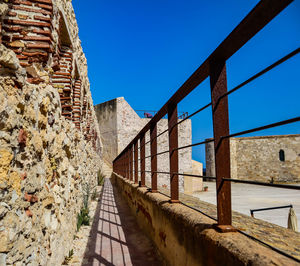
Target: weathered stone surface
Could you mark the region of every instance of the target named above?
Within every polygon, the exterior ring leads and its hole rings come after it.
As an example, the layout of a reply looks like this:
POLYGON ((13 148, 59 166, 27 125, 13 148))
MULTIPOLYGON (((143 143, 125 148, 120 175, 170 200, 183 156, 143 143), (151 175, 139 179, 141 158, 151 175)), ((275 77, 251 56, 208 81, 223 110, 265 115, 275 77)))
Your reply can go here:
POLYGON ((7 13, 8 9, 8 5, 4 3, 1 3, 0 6, 0 16, 2 17, 7 13))
POLYGON ((19 60, 17 58, 15 53, 11 50, 7 48, 2 44, 0 44, 0 64, 3 66, 13 70, 18 70, 16 69, 20 68, 19 60))
MULTIPOLYGON (((78 29, 71 2, 63 0, 53 0, 51 10, 45 10, 46 6, 38 6, 40 1, 20 2, 14 11, 15 5, 0 4, 0 11, 1 23, 0 28, 2 39, 0 46, 0 200, 0 265, 60 265, 69 251, 76 228, 77 215, 82 206, 83 198, 83 184, 88 183, 93 187, 97 181, 97 175, 101 162, 101 143, 99 138, 100 134, 94 112, 87 74, 87 63, 78 36, 78 29), (85 114, 81 116, 82 123, 80 128, 76 128, 72 120, 66 119, 62 114, 62 100, 58 90, 53 84, 52 80, 53 68, 53 61, 60 42, 59 30, 61 13, 66 23, 73 49, 73 53, 68 59, 74 58, 69 77, 73 79, 76 73, 80 73, 82 93, 86 94, 82 98, 86 107, 85 114), (25 18, 32 19, 35 11, 40 9, 48 23, 40 22, 36 23, 26 22, 25 18), (47 43, 28 45, 31 40, 41 37, 34 34, 47 34, 47 43), (35 28, 41 25, 50 25, 49 19, 53 25, 52 32, 35 28), (8 11, 12 17, 17 13, 16 19, 7 22, 7 17, 1 16, 8 11), (45 47, 52 48, 41 51, 45 47), (15 37, 9 35, 12 31, 15 37)), ((40 21, 39 15, 34 18, 40 21)), ((61 90, 69 89, 62 86, 61 90)))
MULTIPOLYGON (((231 138, 230 142, 231 177, 235 179, 248 179, 266 182, 300 182, 300 134, 296 135, 286 135, 251 137, 231 138), (284 153, 284 160, 280 161, 279 154, 281 149, 284 153)), ((215 170, 214 155, 213 142, 206 144, 206 167, 208 176, 215 176, 215 170)))

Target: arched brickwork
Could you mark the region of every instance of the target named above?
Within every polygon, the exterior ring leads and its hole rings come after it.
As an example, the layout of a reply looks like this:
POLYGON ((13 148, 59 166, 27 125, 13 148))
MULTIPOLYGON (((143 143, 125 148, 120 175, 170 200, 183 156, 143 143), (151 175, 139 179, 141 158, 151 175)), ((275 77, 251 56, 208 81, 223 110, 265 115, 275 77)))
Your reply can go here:
MULTIPOLYGON (((1 24, 2 28, 1 30, 2 42, 5 46, 15 52, 19 60, 22 67, 28 67, 33 63, 41 63, 44 67, 48 63, 49 55, 53 50, 52 24, 51 23, 53 15, 53 9, 52 0, 36 0, 28 1, 12 0, 7 3, 8 7, 8 11, 4 17, 1 24)), ((40 81, 37 77, 32 76, 29 71, 27 81, 31 83, 39 83, 40 81)))
POLYGON ((72 24, 70 14, 65 14, 66 6, 63 1, 58 3, 56 0, 11 0, 6 3, 6 11, 1 14, 0 33, 0 42, 7 48, 13 51, 20 62, 20 66, 24 68, 26 73, 26 81, 33 84, 38 84, 43 83, 50 84, 57 89, 60 97, 61 111, 62 116, 66 119, 73 122, 76 128, 84 134, 85 139, 94 141, 99 135, 94 124, 96 120, 93 109, 92 100, 89 89, 89 84, 84 67, 85 61, 80 44, 78 47, 76 28, 72 24))

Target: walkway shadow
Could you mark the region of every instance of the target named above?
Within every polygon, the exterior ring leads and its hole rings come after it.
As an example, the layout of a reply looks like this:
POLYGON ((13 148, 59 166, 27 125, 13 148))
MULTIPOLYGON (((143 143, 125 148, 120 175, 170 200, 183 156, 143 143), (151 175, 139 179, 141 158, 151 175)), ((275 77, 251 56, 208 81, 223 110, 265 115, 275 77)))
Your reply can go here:
POLYGON ((92 226, 90 233, 90 237, 84 254, 84 259, 82 265, 139 265, 148 266, 153 265, 158 266, 163 264, 151 242, 143 233, 139 228, 136 221, 129 208, 119 194, 113 188, 110 179, 106 179, 104 185, 103 189, 98 202, 92 226))

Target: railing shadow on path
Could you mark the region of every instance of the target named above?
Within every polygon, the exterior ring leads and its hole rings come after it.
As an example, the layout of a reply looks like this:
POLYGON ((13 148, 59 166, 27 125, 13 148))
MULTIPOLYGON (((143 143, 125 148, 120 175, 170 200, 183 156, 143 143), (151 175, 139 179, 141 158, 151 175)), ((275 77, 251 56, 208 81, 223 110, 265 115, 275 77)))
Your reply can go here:
POLYGON ((164 265, 152 243, 139 228, 134 216, 132 215, 128 206, 120 197, 118 193, 113 187, 109 178, 106 178, 97 206, 90 233, 90 237, 85 251, 82 265, 108 265, 141 265, 145 266, 156 265, 154 266, 164 265))

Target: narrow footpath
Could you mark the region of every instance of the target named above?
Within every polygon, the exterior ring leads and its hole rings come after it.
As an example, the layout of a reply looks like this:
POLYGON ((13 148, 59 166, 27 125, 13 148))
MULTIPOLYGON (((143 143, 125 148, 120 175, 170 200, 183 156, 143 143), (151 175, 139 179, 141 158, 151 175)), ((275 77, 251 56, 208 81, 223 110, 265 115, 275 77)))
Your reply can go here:
POLYGON ((158 266, 163 264, 155 248, 150 241, 139 228, 137 223, 128 206, 114 189, 109 178, 106 178, 104 184, 103 190, 99 200, 94 219, 90 234, 91 235, 85 252, 83 265, 138 265, 147 266, 153 265, 158 266))

